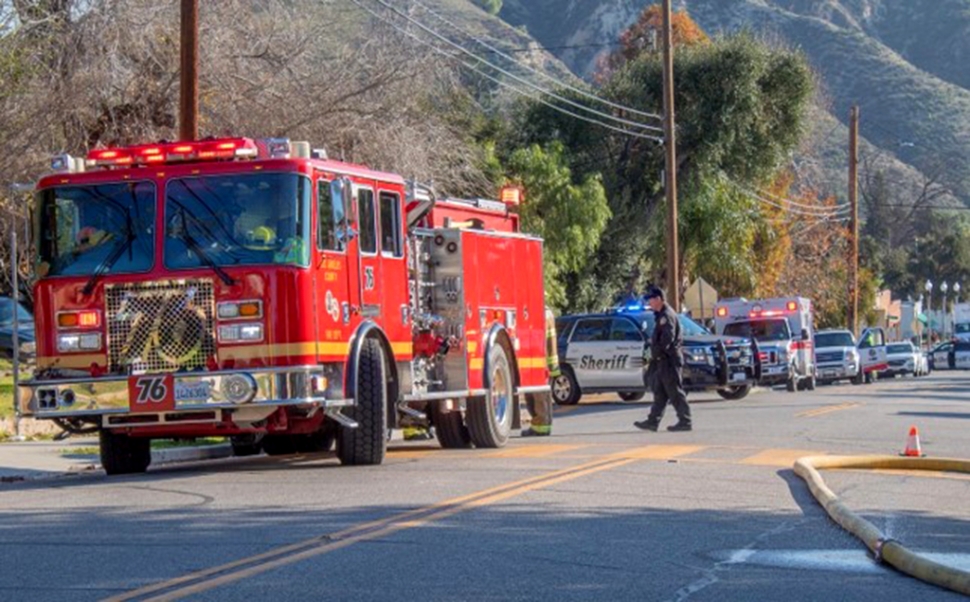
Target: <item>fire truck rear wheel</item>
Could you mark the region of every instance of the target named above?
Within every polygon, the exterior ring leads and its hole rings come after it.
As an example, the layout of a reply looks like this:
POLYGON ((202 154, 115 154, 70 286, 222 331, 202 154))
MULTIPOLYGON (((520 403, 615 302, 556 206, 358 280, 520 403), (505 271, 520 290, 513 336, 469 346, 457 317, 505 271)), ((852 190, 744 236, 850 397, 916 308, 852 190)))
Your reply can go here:
POLYGON ((575 405, 579 402, 582 392, 571 368, 567 365, 562 365, 560 375, 553 379, 551 384, 554 401, 560 405, 575 405))
POLYGON ((101 429, 99 433, 101 463, 105 471, 109 475, 144 473, 149 465, 151 460, 150 438, 133 438, 126 434, 115 433, 108 429, 101 429))
POLYGON ((471 436, 462 416, 462 412, 457 410, 449 411, 443 411, 443 402, 436 403, 432 402, 431 407, 432 419, 436 436, 442 448, 449 449, 465 449, 473 447, 471 436))
POLYGON ((343 465, 377 465, 383 462, 386 449, 387 368, 385 358, 379 342, 372 337, 364 341, 359 360, 356 388, 356 404, 345 413, 359 424, 356 428, 341 428, 337 438, 337 455, 343 465))
POLYGON ((517 399, 514 393, 514 383, 512 379, 512 372, 506 351, 503 346, 496 344, 490 349, 488 357, 488 373, 486 377, 487 395, 468 399, 466 419, 471 438, 477 448, 499 448, 506 444, 511 433, 514 409, 517 399))

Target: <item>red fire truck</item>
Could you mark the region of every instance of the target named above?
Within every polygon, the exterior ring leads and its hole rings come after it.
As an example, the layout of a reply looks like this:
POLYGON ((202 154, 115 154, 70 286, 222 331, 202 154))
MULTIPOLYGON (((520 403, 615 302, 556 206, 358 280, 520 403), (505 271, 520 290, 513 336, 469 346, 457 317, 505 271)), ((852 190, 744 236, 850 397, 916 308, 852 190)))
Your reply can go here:
POLYGON ((38 182, 35 206, 37 371, 19 393, 25 415, 54 420, 69 431, 99 431, 102 464, 109 474, 144 472, 149 464, 151 439, 229 436, 239 453, 281 454, 335 448, 342 464, 381 464, 391 429, 409 424, 433 424, 442 447, 501 447, 519 422, 519 396, 547 392, 541 239, 518 232, 518 216, 496 201, 443 199, 397 175, 333 160, 305 143, 234 138, 93 150, 82 160, 63 155, 54 160, 55 173, 38 182))

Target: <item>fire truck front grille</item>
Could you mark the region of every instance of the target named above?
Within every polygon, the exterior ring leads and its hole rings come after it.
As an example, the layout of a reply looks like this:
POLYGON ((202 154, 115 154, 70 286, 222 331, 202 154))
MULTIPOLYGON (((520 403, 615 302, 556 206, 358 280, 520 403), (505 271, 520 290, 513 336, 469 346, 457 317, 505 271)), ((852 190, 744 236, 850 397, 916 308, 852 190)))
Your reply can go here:
POLYGON ((113 373, 143 373, 168 372, 205 368, 208 359, 215 354, 214 327, 214 298, 212 282, 207 280, 193 281, 167 281, 108 285, 106 291, 109 361, 109 370, 113 373))

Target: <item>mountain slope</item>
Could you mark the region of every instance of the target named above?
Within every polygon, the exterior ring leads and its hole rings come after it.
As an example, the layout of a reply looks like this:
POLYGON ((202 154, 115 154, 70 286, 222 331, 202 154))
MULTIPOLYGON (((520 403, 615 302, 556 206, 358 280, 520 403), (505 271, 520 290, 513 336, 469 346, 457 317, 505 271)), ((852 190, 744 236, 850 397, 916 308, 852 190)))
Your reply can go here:
MULTIPOLYGON (((970 89, 970 73, 960 67, 969 55, 970 5, 964 0, 682 0, 674 6, 685 9, 702 28, 713 34, 749 29, 803 50, 819 73, 834 116, 845 124, 851 104, 859 104, 862 110, 861 133, 892 167, 893 176, 916 188, 925 177, 943 181, 965 203, 970 202, 970 168, 962 159, 970 148, 970 89)), ((589 77, 598 55, 608 51, 623 29, 634 21, 650 0, 507 0, 501 15, 516 25, 523 25, 579 74, 589 77)), ((821 156, 845 155, 827 146, 844 147, 846 136, 837 130, 830 135, 811 134, 824 147, 815 150, 821 156)), ((832 191, 844 191, 844 178, 828 178, 822 184, 832 191)), ((836 174, 842 167, 831 163, 826 171, 836 174)), ((815 127, 827 127, 819 120, 815 127)))

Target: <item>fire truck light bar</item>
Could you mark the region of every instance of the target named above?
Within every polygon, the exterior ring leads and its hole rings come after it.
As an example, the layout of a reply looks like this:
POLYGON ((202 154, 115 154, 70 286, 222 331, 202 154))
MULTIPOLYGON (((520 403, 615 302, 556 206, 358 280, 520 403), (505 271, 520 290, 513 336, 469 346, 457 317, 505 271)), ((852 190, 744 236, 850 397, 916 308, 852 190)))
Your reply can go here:
POLYGON ((96 149, 89 152, 86 159, 86 165, 90 167, 121 167, 133 165, 145 165, 198 160, 223 160, 241 158, 255 158, 258 154, 256 143, 249 138, 233 138, 213 140, 157 144, 118 148, 96 149))

